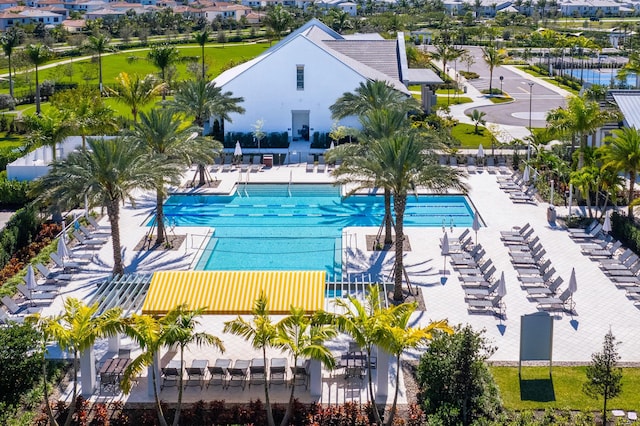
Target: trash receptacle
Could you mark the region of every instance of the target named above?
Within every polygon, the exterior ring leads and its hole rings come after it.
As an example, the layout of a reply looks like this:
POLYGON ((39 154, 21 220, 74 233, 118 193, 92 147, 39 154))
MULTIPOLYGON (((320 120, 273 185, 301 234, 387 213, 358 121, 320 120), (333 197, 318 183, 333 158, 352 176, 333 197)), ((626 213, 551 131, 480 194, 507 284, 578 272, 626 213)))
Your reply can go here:
POLYGON ((273 155, 269 154, 265 154, 264 156, 263 154, 263 163, 264 167, 269 168, 273 167, 273 155))
POLYGON ((555 223, 556 219, 556 214, 555 207, 552 205, 548 207, 547 214, 547 221, 550 223, 555 223))
POLYGON ((463 87, 463 93, 466 94, 467 92, 467 87, 465 84, 463 87))

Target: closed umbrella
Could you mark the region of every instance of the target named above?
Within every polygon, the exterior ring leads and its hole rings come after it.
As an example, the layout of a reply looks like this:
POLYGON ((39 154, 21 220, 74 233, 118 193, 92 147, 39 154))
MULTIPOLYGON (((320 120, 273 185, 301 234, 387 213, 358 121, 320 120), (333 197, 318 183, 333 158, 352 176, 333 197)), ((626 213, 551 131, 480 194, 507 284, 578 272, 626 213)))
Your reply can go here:
POLYGON ((477 155, 478 158, 483 158, 484 156, 483 146, 481 143, 478 148, 477 155))
POLYGON ((444 275, 446 275, 447 271, 446 266, 446 258, 449 253, 450 249, 449 246, 448 235, 446 231, 445 230, 444 236, 442 241, 441 252, 442 256, 444 257, 443 274, 444 275))
POLYGON ((234 152, 234 156, 241 156, 243 155, 241 146, 239 141, 237 141, 235 147, 234 152))
POLYGON ((334 141, 331 141, 329 149, 331 150, 335 148, 335 146, 334 141))
POLYGON ((477 233, 480 228, 479 216, 477 210, 476 210, 474 214, 474 220, 473 218, 472 228, 475 232, 475 242, 477 246, 477 233))
POLYGON ((569 293, 570 291, 571 298, 571 302, 570 306, 572 313, 573 311, 573 295, 577 290, 577 282, 575 272, 575 268, 572 268, 572 272, 570 278, 568 288, 569 293))
POLYGON ((37 289, 37 283, 32 265, 30 264, 29 264, 25 278, 26 287, 30 292, 31 293, 37 289))
POLYGON ((607 233, 611 232, 612 228, 610 216, 611 215, 607 214, 606 213, 604 223, 602 229, 605 233, 607 233))
POLYGON ((530 179, 530 173, 529 166, 527 165, 524 170, 523 175, 523 181, 526 183, 528 183, 530 179))
POLYGON ((61 236, 58 241, 57 248, 57 253, 60 258, 64 260, 66 258, 70 257, 70 254, 65 242, 64 232, 63 234, 62 232, 61 236))
POLYGON ((496 290, 496 294, 501 298, 505 296, 507 292, 505 279, 504 274, 502 271, 500 279, 498 283, 498 286, 496 290))

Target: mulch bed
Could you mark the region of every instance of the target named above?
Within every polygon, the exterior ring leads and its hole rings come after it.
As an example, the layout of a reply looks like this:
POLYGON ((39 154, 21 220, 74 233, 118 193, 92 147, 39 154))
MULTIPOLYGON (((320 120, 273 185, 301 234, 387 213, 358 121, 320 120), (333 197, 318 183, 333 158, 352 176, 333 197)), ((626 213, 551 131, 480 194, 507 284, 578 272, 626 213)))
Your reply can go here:
POLYGON ((179 249, 179 248, 186 239, 186 235, 166 235, 165 240, 162 244, 157 243, 154 234, 150 240, 146 234, 137 244, 133 250, 137 251, 162 250, 175 251, 179 249))
POLYGON ((221 182, 221 180, 217 180, 217 179, 205 183, 204 185, 198 185, 197 182, 188 181, 183 187, 184 188, 197 188, 195 189, 204 188, 218 188, 221 182))
MULTIPOLYGON (((367 251, 384 251, 395 250, 395 235, 393 236, 391 245, 384 245, 384 235, 381 236, 379 242, 380 246, 376 244, 377 236, 375 235, 366 235, 366 243, 367 251)), ((411 247, 408 236, 406 235, 404 236, 403 247, 404 251, 411 251, 411 247)))
MULTIPOLYGON (((404 299, 399 303, 409 303, 416 302, 418 306, 417 311, 426 311, 426 306, 423 297, 422 292, 418 287, 412 286, 413 293, 409 292, 408 287, 407 289, 406 284, 403 288, 403 293, 404 299)), ((388 299, 391 305, 397 303, 393 301, 393 290, 388 293, 388 299)))

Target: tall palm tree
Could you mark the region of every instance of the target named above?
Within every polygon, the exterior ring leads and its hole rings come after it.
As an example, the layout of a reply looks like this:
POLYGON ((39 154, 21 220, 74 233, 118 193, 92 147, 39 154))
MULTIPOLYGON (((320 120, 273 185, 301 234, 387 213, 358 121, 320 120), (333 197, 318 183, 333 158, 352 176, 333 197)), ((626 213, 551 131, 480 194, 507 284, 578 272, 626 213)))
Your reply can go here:
POLYGON ((273 32, 277 39, 281 38, 282 34, 288 30, 293 21, 293 17, 289 11, 285 9, 282 5, 277 5, 269 10, 266 17, 264 21, 265 25, 270 28, 273 32))
POLYGON ((35 66, 35 77, 36 93, 35 97, 36 105, 36 113, 38 116, 41 112, 40 97, 39 70, 39 66, 45 63, 52 55, 51 49, 42 43, 28 45, 25 49, 25 52, 29 61, 35 66))
POLYGON ((432 322, 426 327, 411 327, 411 317, 417 308, 417 304, 415 302, 408 305, 406 309, 398 311, 392 317, 388 332, 388 338, 383 340, 379 343, 385 350, 396 357, 395 391, 392 406, 389 412, 389 416, 386 426, 392 426, 396 412, 397 401, 399 390, 399 382, 401 366, 401 355, 407 350, 414 349, 427 343, 432 337, 433 330, 440 330, 449 334, 453 333, 453 329, 449 327, 446 320, 432 322))
POLYGON ((622 129, 614 131, 612 136, 606 138, 605 140, 608 144, 603 147, 603 167, 612 169, 617 172, 623 172, 629 175, 628 206, 628 216, 632 219, 633 213, 634 187, 638 172, 640 169, 640 131, 634 127, 626 127, 622 129))
POLYGON ((20 45, 22 40, 23 34, 22 30, 17 27, 10 27, 0 38, 0 44, 8 60, 9 76, 9 85, 10 95, 13 99, 14 95, 14 86, 12 70, 12 58, 13 50, 20 45))
MULTIPOLYGON (((225 350, 223 343, 219 338, 211 334, 204 332, 196 332, 195 330, 199 323, 196 318, 202 315, 204 308, 199 308, 191 311, 186 305, 180 305, 170 312, 163 318, 162 322, 165 327, 165 341, 168 346, 177 345, 180 349, 180 364, 183 365, 184 361, 184 350, 188 345, 195 344, 199 346, 205 344, 213 346, 221 352, 225 350)), ((180 417, 183 392, 183 378, 180 374, 178 386, 179 387, 177 407, 174 417, 173 426, 178 426, 180 417)))
MULTIPOLYGON (((244 114, 245 109, 239 105, 245 100, 241 97, 233 97, 231 91, 223 92, 221 88, 216 86, 215 83, 209 83, 202 79, 197 80, 188 80, 179 85, 174 95, 174 99, 167 102, 167 105, 177 111, 193 117, 193 121, 196 126, 203 128, 207 120, 212 116, 217 116, 223 124, 226 121, 231 122, 230 113, 244 114)), ((205 185, 205 169, 204 164, 199 164, 199 186, 205 185)))
POLYGON ((164 84, 155 84, 154 80, 152 76, 141 77, 137 74, 130 76, 125 72, 121 72, 116 78, 116 83, 114 88, 108 90, 115 95, 117 100, 130 108, 134 123, 137 122, 137 118, 140 108, 148 104, 157 96, 163 92, 164 84))
MULTIPOLYGON (((253 311, 253 321, 249 322, 239 316, 234 320, 225 322, 223 332, 233 334, 241 337, 250 342, 253 348, 261 350, 265 368, 267 364, 266 350, 267 348, 276 346, 277 329, 269 314, 268 307, 268 301, 264 293, 261 292, 255 303, 253 311)), ((275 426, 269 395, 268 383, 264 380, 265 402, 268 426, 275 426)))
POLYGON ((37 190, 40 194, 40 199, 58 205, 74 206, 81 203, 85 194, 91 206, 105 206, 111 226, 114 265, 113 275, 122 275, 124 271, 121 248, 119 223, 120 211, 120 204, 127 200, 132 200, 132 191, 136 189, 155 189, 159 177, 172 174, 174 166, 166 164, 155 157, 147 155, 146 151, 119 138, 88 140, 87 148, 69 154, 65 160, 53 162, 50 172, 38 180, 37 190))
POLYGON ((110 38, 102 33, 96 35, 92 35, 88 37, 87 44, 87 49, 96 54, 98 58, 99 78, 99 89, 101 94, 103 91, 102 62, 102 55, 110 50, 109 44, 110 42, 110 38))
POLYGON ((174 166, 171 174, 159 176, 156 185, 156 207, 155 220, 157 228, 156 244, 164 244, 166 235, 163 207, 166 183, 177 184, 184 167, 189 166, 195 162, 207 162, 211 160, 216 152, 221 149, 221 145, 215 140, 192 136, 200 133, 200 128, 193 126, 185 126, 180 118, 169 109, 153 109, 148 113, 140 113, 140 122, 135 123, 132 130, 125 133, 128 139, 132 140, 134 144, 142 147, 165 164, 174 166))
POLYGON ((431 53, 433 59, 438 60, 442 62, 442 76, 444 81, 447 81, 447 64, 457 59, 462 56, 465 50, 456 47, 450 43, 444 40, 440 40, 434 44, 435 51, 431 53))
MULTIPOLYGON (((337 335, 336 330, 332 325, 320 323, 317 318, 306 314, 302 308, 291 307, 291 314, 276 324, 277 334, 274 340, 275 345, 289 353, 293 358, 293 366, 297 365, 298 359, 302 358, 319 360, 325 367, 331 370, 335 367, 335 359, 330 350, 323 344, 337 335)), ((288 405, 284 416, 281 422, 281 426, 287 426, 294 407, 294 393, 296 387, 292 385, 288 405)), ((296 383, 296 369, 294 369, 293 383, 296 383)))
POLYGON ((152 47, 148 54, 148 58, 153 64, 155 66, 160 69, 162 83, 164 84, 162 92, 162 100, 166 100, 166 89, 168 85, 167 83, 166 74, 167 69, 172 65, 177 62, 180 55, 176 47, 164 44, 162 45, 157 45, 152 47))
POLYGON ((500 49, 494 46, 488 46, 482 49, 483 53, 483 58, 485 62, 489 68, 490 73, 489 90, 489 96, 492 97, 493 96, 492 85, 493 73, 495 68, 503 65, 507 57, 506 51, 504 49, 500 49))
POLYGON ((194 34, 194 39, 201 48, 202 68, 201 78, 206 80, 205 59, 205 46, 209 39, 210 34, 207 28, 204 28, 203 30, 194 34))
POLYGON ((55 109, 49 109, 46 113, 39 115, 35 115, 25 116, 24 120, 26 128, 30 131, 27 137, 27 145, 36 147, 45 146, 50 146, 52 151, 52 157, 55 162, 57 155, 57 145, 63 141, 67 137, 74 133, 74 128, 72 114, 68 111, 62 111, 55 109))
POLYGON ((33 321, 41 326, 52 339, 57 342, 61 349, 66 350, 73 354, 73 391, 68 414, 64 426, 70 425, 75 409, 77 394, 77 378, 79 354, 92 347, 98 338, 116 335, 124 329, 123 322, 121 316, 122 312, 121 308, 112 308, 98 314, 99 303, 88 306, 78 299, 69 297, 64 300, 64 311, 59 315, 51 317, 43 317, 39 314, 34 314, 33 321))

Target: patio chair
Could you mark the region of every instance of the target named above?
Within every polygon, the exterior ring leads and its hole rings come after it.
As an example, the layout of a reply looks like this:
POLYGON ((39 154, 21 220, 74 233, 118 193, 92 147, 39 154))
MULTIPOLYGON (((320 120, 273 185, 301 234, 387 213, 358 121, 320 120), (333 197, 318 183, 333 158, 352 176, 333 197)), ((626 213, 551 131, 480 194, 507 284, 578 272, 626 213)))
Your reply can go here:
POLYGON ((313 155, 308 155, 307 160, 306 168, 306 172, 313 172, 315 167, 315 160, 313 155))
POLYGON ((440 155, 439 158, 439 165, 442 166, 446 166, 448 162, 447 161, 447 157, 443 155, 440 155))
POLYGON ((244 390, 251 361, 247 360, 242 360, 240 359, 235 361, 234 366, 228 369, 229 376, 229 380, 227 383, 227 387, 238 385, 244 390))
POLYGON ((130 359, 131 357, 131 349, 129 348, 119 348, 118 351, 118 356, 116 357, 123 359, 130 359))
POLYGON ((42 307, 29 307, 26 305, 19 306, 11 297, 7 296, 2 296, 1 300, 11 315, 24 315, 36 313, 40 313, 42 311, 42 307))
POLYGON ((291 384, 294 387, 300 385, 304 385, 306 390, 308 388, 309 368, 310 364, 310 360, 301 359, 297 359, 297 365, 289 367, 292 373, 291 384))
POLYGON ((513 229, 509 231, 501 231, 500 234, 502 237, 517 236, 521 236, 528 231, 531 227, 530 223, 526 223, 525 225, 518 229, 513 229))
POLYGON ((599 224, 598 220, 594 219, 593 221, 588 224, 586 228, 568 228, 567 231, 568 231, 570 235, 576 234, 589 233, 599 224))
POLYGON ((204 385, 205 377, 208 365, 208 360, 193 360, 190 367, 186 368, 187 376, 187 380, 185 384, 184 383, 185 388, 193 385, 198 386, 202 389, 204 385))
POLYGON ((87 259, 77 260, 73 260, 65 261, 59 257, 57 253, 53 252, 50 255, 51 260, 55 263, 55 265, 65 271, 76 270, 86 266, 90 263, 87 259))
POLYGON ((105 239, 95 237, 90 239, 85 237, 76 230, 73 232, 73 236, 77 239, 80 245, 87 247, 96 248, 100 248, 108 241, 105 239))
POLYGON ((595 238, 601 233, 602 229, 602 225, 598 223, 591 231, 585 232, 572 232, 570 235, 571 238, 575 240, 591 240, 595 238))
POLYGON ((227 383, 228 375, 228 371, 227 371, 231 364, 231 359, 217 359, 213 366, 209 365, 208 368, 210 375, 209 380, 207 384, 207 388, 212 384, 216 384, 217 380, 223 389, 226 387, 227 383))
POLYGON ((287 385, 286 379, 288 362, 286 358, 272 358, 270 362, 269 375, 269 388, 272 384, 275 385, 282 384, 287 385))
POLYGON ((65 273, 55 273, 50 270, 47 267, 40 263, 36 263, 34 266, 47 281, 69 281, 73 279, 73 274, 65 273))
POLYGON ((457 158, 456 156, 452 156, 450 157, 449 158, 449 162, 450 166, 455 167, 459 166, 458 165, 457 158))
POLYGON ((107 238, 111 235, 111 231, 109 230, 102 230, 98 229, 96 230, 92 230, 83 225, 79 225, 79 229, 86 237, 90 239, 93 238, 107 238))
POLYGON ((13 322, 19 323, 23 323, 26 317, 22 316, 16 315, 11 315, 7 314, 4 310, 0 309, 0 323, 7 325, 13 322))
POLYGON ((57 297, 58 289, 56 286, 51 286, 39 285, 35 290, 31 291, 23 284, 17 284, 16 288, 21 295, 27 300, 33 301, 36 300, 52 300, 57 297))
POLYGON ((249 388, 253 384, 264 384, 267 379, 267 374, 265 364, 265 360, 262 358, 254 358, 251 362, 249 369, 249 388))
POLYGON ((324 173, 325 171, 326 166, 323 154, 318 157, 318 163, 317 172, 320 173, 324 173))
POLYGON ((182 376, 183 370, 181 365, 177 362, 171 361, 168 366, 161 369, 161 375, 162 381, 161 386, 161 390, 165 388, 165 387, 178 386, 179 381, 182 376))
POLYGON ((622 246, 622 242, 618 240, 609 248, 592 250, 588 251, 582 251, 582 253, 592 258, 600 258, 598 257, 612 258, 618 250, 622 246))
POLYGON ((549 311, 564 311, 573 312, 574 307, 573 303, 569 303, 569 301, 571 294, 568 289, 564 289, 566 290, 558 297, 543 298, 537 300, 538 304, 538 309, 549 311))
POLYGON ((496 173, 495 160, 493 156, 488 156, 486 159, 486 168, 489 174, 494 174, 496 173))
POLYGON ((485 282, 490 282, 493 275, 496 271, 496 266, 491 266, 486 272, 481 275, 468 275, 460 277, 463 282, 463 285, 470 283, 485 282))
POLYGON ((500 283, 497 280, 495 283, 489 286, 475 287, 464 288, 465 292, 465 300, 473 298, 474 299, 478 298, 483 299, 489 297, 493 293, 494 293, 500 283))
POLYGON ((467 172, 471 174, 475 174, 477 170, 474 157, 470 156, 468 156, 467 159, 467 172))
POLYGON ((467 300, 468 307, 468 311, 475 313, 490 313, 495 315, 497 313, 496 310, 502 311, 504 307, 501 296, 496 295, 487 299, 473 299, 467 300))
POLYGON ((214 164, 211 166, 210 171, 211 173, 215 173, 219 172, 222 168, 222 158, 220 157, 216 157, 214 160, 214 164))

